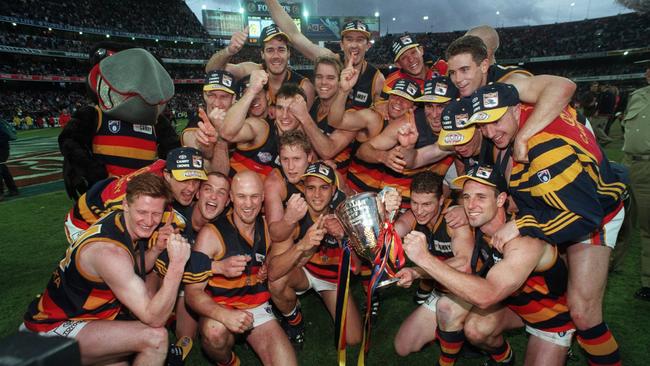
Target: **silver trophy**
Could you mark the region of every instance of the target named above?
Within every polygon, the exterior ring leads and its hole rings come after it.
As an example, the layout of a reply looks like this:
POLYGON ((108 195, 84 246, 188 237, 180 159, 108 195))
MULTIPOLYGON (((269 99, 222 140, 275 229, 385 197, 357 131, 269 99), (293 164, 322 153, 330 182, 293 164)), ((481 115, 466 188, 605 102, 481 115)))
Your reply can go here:
MULTIPOLYGON (((365 259, 373 263, 383 244, 378 242, 379 235, 383 221, 382 218, 384 210, 383 204, 383 200, 379 199, 376 193, 372 192, 364 192, 349 197, 336 208, 335 213, 349 238, 349 245, 360 258, 365 259)), ((398 281, 398 278, 390 278, 381 281, 377 287, 382 287, 398 281)), ((384 276, 388 276, 385 272, 384 276)))

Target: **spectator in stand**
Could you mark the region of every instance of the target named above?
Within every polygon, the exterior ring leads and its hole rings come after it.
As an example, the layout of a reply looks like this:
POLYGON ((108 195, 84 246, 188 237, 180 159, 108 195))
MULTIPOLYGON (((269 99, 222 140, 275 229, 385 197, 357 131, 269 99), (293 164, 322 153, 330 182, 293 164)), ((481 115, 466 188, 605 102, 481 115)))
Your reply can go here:
POLYGON ((71 116, 67 109, 63 109, 60 115, 59 116, 59 124, 61 128, 64 128, 70 120, 71 118, 71 116))

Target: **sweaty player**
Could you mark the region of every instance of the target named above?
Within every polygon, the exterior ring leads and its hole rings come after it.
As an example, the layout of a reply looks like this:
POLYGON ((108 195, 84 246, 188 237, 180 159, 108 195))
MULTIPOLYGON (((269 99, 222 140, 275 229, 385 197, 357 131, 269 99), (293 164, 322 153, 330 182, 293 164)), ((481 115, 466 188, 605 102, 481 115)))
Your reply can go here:
POLYGON ((172 234, 163 239, 159 237, 151 248, 145 251, 146 243, 160 223, 166 206, 171 199, 171 194, 162 178, 153 174, 147 173, 136 176, 129 182, 121 210, 113 211, 85 231, 68 250, 54 272, 43 294, 31 303, 25 315, 21 330, 35 332, 45 335, 69 337, 78 340, 82 364, 102 364, 132 362, 136 364, 163 364, 167 355, 168 334, 164 326, 174 306, 186 262, 190 255, 190 244, 178 234, 172 234), (168 271, 159 290, 151 295, 148 291, 143 277, 153 267, 155 259, 162 250, 167 250, 170 260, 168 271), (115 320, 121 310, 130 312, 136 320, 115 320), (105 341, 110 334, 110 342, 105 341))
POLYGON ((177 148, 169 152, 166 160, 159 160, 148 166, 121 178, 111 177, 97 183, 78 199, 67 215, 64 225, 68 241, 71 245, 81 233, 104 216, 114 210, 121 209, 128 182, 136 176, 146 173, 152 173, 164 178, 173 195, 172 207, 176 210, 174 220, 177 227, 184 228, 187 222, 185 215, 199 187, 200 181, 207 180, 202 157, 198 150, 191 148, 177 148))
POLYGON ((195 249, 214 260, 229 261, 224 273, 209 276, 210 268, 192 266, 195 273, 195 283, 185 284, 186 302, 200 316, 199 329, 202 340, 202 348, 210 358, 220 365, 239 365, 239 359, 232 350, 237 336, 242 335, 264 364, 285 365, 297 365, 295 353, 290 343, 279 324, 274 317, 269 304, 270 294, 266 283, 265 262, 271 242, 269 236, 266 221, 260 213, 264 197, 262 179, 253 171, 245 171, 234 175, 230 196, 233 206, 233 210, 215 221, 205 225, 198 236, 195 249))
POLYGON ((513 351, 502 335, 505 330, 525 326, 529 336, 525 364, 548 365, 563 365, 574 329, 569 312, 566 296, 567 269, 555 246, 534 238, 520 237, 505 245, 500 252, 489 243, 495 232, 508 222, 504 206, 507 201, 506 184, 501 175, 488 165, 478 165, 471 168, 467 174, 456 179, 454 183, 463 187, 462 200, 471 226, 475 228, 475 243, 471 263, 472 274, 461 272, 427 253, 426 235, 413 230, 404 240, 404 249, 409 257, 456 296, 438 300, 438 312, 450 316, 451 322, 439 320, 437 333, 441 346, 440 364, 453 364, 457 358, 465 338, 487 351, 492 359, 499 364, 515 364, 513 351))
POLYGON ((405 34, 398 37, 392 44, 391 50, 393 57, 393 61, 399 68, 387 76, 383 88, 382 97, 387 98, 388 92, 399 79, 407 79, 416 83, 423 92, 425 81, 435 76, 443 75, 447 75, 447 64, 444 60, 440 59, 432 63, 431 67, 427 67, 424 60, 424 49, 420 44, 415 42, 409 34, 405 34))
POLYGON ((343 54, 336 54, 327 48, 321 47, 313 43, 302 34, 291 18, 277 0, 265 0, 273 19, 292 41, 292 45, 308 59, 314 62, 321 57, 337 58, 342 64, 351 65, 357 71, 360 76, 347 96, 346 108, 362 109, 368 108, 379 99, 384 82, 384 76, 376 67, 366 61, 365 56, 371 45, 371 35, 366 24, 359 20, 354 20, 343 25, 340 32, 340 46, 343 54))
POLYGON ((231 38, 229 45, 213 55, 206 65, 206 72, 218 69, 224 69, 234 75, 238 80, 250 74, 255 70, 262 70, 268 73, 269 87, 267 91, 267 97, 270 103, 274 103, 277 94, 281 86, 286 83, 293 83, 303 89, 308 106, 312 105, 314 98, 314 88, 312 83, 306 78, 293 70, 289 66, 290 51, 289 46, 290 40, 286 33, 282 32, 274 23, 262 29, 260 37, 262 44, 261 57, 264 63, 260 64, 248 61, 237 64, 231 64, 227 61, 242 49, 248 37, 248 26, 242 32, 235 32, 231 38))
MULTIPOLYGON (((428 252, 461 271, 468 271, 473 245, 473 234, 468 225, 464 225, 457 228, 450 228, 441 212, 451 204, 451 200, 443 198, 443 178, 429 171, 425 171, 414 175, 410 188, 411 204, 410 209, 400 216, 395 223, 396 232, 402 237, 414 230, 424 233, 428 247, 428 252)), ((396 274, 399 279, 398 286, 409 287, 416 279, 420 278, 420 285, 418 291, 421 306, 411 313, 401 325, 394 340, 395 350, 401 356, 405 356, 413 352, 417 352, 425 345, 434 340, 437 321, 436 305, 442 293, 446 291, 443 287, 436 284, 425 271, 417 267, 406 267, 396 274)))
POLYGON ((481 133, 503 151, 497 156, 496 165, 508 180, 510 192, 518 209, 516 219, 506 224, 493 235, 493 244, 499 249, 513 238, 524 235, 556 243, 566 249, 569 271, 568 298, 571 305, 571 315, 577 327, 577 338, 593 362, 604 357, 614 363, 619 361, 618 348, 612 334, 602 319, 602 302, 607 278, 609 257, 624 218, 624 211, 621 199, 625 186, 613 171, 606 157, 595 141, 594 135, 578 122, 575 110, 569 106, 550 124, 529 140, 528 163, 516 163, 511 160, 511 145, 516 135, 528 122, 537 107, 521 103, 516 88, 507 84, 495 83, 481 88, 472 95, 474 110, 470 121, 480 126, 481 133))
MULTIPOLYGON (((298 221, 290 241, 275 242, 270 252, 269 273, 269 286, 274 304, 283 315, 282 324, 293 343, 301 347, 304 340, 304 322, 297 296, 313 288, 321 296, 330 315, 334 318, 336 303, 336 285, 338 277, 338 265, 342 251, 340 242, 344 235, 343 227, 334 215, 333 201, 338 191, 336 171, 320 161, 309 165, 302 177, 304 188, 304 197, 307 207, 298 221)), ((350 296, 348 301, 346 327, 346 339, 348 344, 360 343, 361 336, 361 319, 354 299, 350 296)))
POLYGON ((288 83, 282 86, 278 91, 275 107, 275 121, 270 121, 248 113, 253 103, 259 99, 257 95, 268 81, 268 73, 257 69, 251 74, 250 83, 241 99, 232 106, 225 115, 223 124, 219 130, 219 135, 228 142, 236 144, 236 148, 231 157, 231 167, 236 173, 245 170, 252 170, 265 177, 278 165, 278 137, 286 132, 299 128, 300 124, 290 110, 291 105, 298 100, 306 100, 304 93, 296 84, 288 83))

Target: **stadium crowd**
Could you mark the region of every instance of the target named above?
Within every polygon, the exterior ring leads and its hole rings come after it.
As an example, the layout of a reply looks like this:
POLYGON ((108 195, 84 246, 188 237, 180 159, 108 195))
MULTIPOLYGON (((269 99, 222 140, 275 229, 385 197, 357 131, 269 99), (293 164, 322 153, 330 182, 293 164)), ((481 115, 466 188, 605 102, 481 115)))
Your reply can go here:
MULTIPOLYGON (((521 329, 528 333, 524 363, 564 366, 574 340, 590 365, 621 365, 619 346, 602 310, 610 257, 627 212, 628 186, 623 167, 604 156, 598 130, 626 104, 617 86, 592 84, 584 91, 551 68, 544 76, 520 67, 498 65, 499 58, 546 55, 545 47, 560 55, 627 46, 626 42, 614 41, 609 32, 624 34, 633 46, 645 42, 647 32, 622 29, 625 23, 647 27, 647 15, 629 15, 586 21, 585 32, 575 32, 576 23, 496 30, 486 25, 446 34, 388 35, 372 44, 366 24, 354 20, 342 26, 339 46, 321 47, 305 37, 277 0, 264 0, 275 23, 261 30, 261 47, 247 47, 247 33, 235 32, 226 47, 207 51, 205 70, 160 64, 154 54, 140 49, 108 50, 82 70, 76 61, 57 61, 53 71, 20 55, 0 70, 9 73, 69 73, 86 76, 91 100, 85 100, 81 92, 2 90, 0 111, 24 126, 33 125, 32 113, 72 112, 59 137, 66 191, 76 201, 66 216, 63 228, 70 245, 43 292, 29 304, 19 331, 76 338, 83 364, 105 363, 182 364, 199 338, 203 355, 219 365, 240 365, 235 340, 245 340, 263 364, 296 365, 309 323, 300 305, 300 296, 313 288, 334 324, 339 361, 348 345, 366 344, 370 320, 383 310, 376 288, 389 275, 400 287, 412 287, 416 307, 399 326, 393 341, 396 357, 405 357, 439 342, 438 365, 453 365, 470 344, 492 364, 517 365, 508 330, 521 329), (367 302, 347 290, 347 275, 363 284, 367 302), (172 83, 178 77, 202 78, 201 89, 172 83), (297 64, 312 66, 310 79, 291 68, 290 51, 297 64), (177 136, 173 120, 187 116, 189 123, 177 136), (379 250, 358 235, 378 240, 379 250), (123 77, 124 65, 138 78, 123 77), (394 65, 384 75, 378 66, 394 65), (556 37, 538 37, 540 30, 556 37)), ((168 0, 128 11, 111 28, 151 33, 204 36, 197 22, 183 23, 184 2, 168 0), (157 22, 137 22, 147 15, 157 22)), ((16 17, 32 13, 49 21, 64 22, 65 3, 22 0, 0 9, 16 17)), ((90 15, 116 4, 87 0, 78 3, 80 14, 90 15)), ((596 64, 586 72, 640 72, 624 63, 607 69, 596 64)), ((78 21, 82 26, 108 27, 109 19, 98 16, 78 21)), ((630 161, 648 161, 649 153, 626 149, 630 161)), ((5 41, 47 43, 47 39, 11 36, 5 41)), ((650 300, 643 287, 635 297, 650 300)), ((630 121, 640 113, 626 113, 630 121)), ((644 75, 650 84, 650 66, 644 75)))
POLYGON ((120 0, 105 2, 100 0, 62 1, 19 0, 15 1, 3 2, 0 6, 0 14, 25 19, 33 19, 58 24, 98 29, 111 30, 152 35, 195 37, 204 39, 208 38, 208 34, 185 3, 177 0, 163 0, 156 2, 134 3, 128 0, 120 0), (155 22, 143 22, 142 19, 155 19, 155 22))

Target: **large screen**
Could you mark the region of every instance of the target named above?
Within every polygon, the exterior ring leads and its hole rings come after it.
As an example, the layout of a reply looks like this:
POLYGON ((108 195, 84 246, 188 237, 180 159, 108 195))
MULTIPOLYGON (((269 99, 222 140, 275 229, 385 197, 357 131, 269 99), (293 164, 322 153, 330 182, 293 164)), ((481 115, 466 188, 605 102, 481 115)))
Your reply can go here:
POLYGON ((244 24, 242 14, 235 12, 229 12, 213 10, 202 10, 203 21, 203 25, 210 35, 217 36, 230 36, 235 32, 240 31, 244 28, 244 24))
MULTIPOLYGON (((252 43, 257 43, 260 36, 263 28, 273 23, 272 17, 264 16, 248 16, 248 21, 247 22, 249 29, 249 41, 252 43)), ((301 20, 298 18, 293 18, 294 22, 299 30, 301 26, 301 20)))

